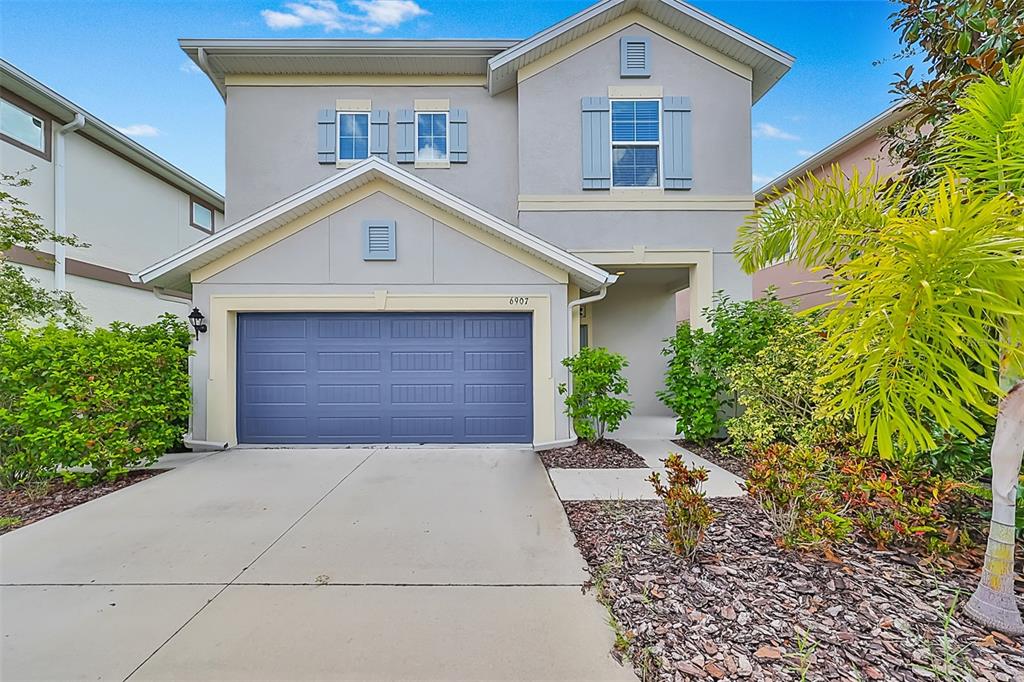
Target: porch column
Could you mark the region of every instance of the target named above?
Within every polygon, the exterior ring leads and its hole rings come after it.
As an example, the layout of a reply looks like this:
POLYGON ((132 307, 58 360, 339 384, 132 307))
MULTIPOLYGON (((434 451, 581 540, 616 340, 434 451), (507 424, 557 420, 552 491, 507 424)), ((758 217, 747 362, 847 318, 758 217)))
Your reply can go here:
POLYGON ((689 297, 690 313, 689 318, 691 326, 707 330, 709 326, 709 321, 701 312, 706 308, 710 308, 712 304, 714 291, 713 260, 713 255, 709 252, 705 254, 697 254, 696 262, 689 266, 689 297))

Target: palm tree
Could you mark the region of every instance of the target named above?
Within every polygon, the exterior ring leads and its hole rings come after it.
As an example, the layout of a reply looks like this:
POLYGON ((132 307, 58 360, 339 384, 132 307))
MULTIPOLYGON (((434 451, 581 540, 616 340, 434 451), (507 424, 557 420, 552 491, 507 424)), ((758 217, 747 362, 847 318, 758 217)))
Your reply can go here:
POLYGON ((1004 67, 1002 81, 986 78, 970 87, 959 104, 961 110, 944 129, 939 156, 945 172, 933 186, 909 192, 870 173, 844 177, 837 166, 827 180, 811 176, 791 184, 748 219, 737 240, 736 254, 747 273, 788 256, 808 268, 829 270, 832 298, 821 324, 827 334, 822 381, 846 386, 824 409, 852 414, 866 449, 876 449, 883 458, 909 458, 936 445, 929 423, 974 438, 982 432, 984 417, 997 419, 991 454, 993 510, 985 564, 979 586, 965 608, 967 614, 984 625, 1019 635, 1024 629, 1012 592, 1016 493, 1024 444, 1024 63, 1013 70, 1004 67))

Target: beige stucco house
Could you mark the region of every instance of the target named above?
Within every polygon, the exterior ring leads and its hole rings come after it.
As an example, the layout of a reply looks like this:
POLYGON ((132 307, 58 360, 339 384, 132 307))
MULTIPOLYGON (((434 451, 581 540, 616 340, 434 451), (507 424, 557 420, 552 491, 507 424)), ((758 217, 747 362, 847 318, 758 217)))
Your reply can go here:
POLYGON ((186 315, 190 309, 188 291, 166 291, 154 296, 154 286, 131 281, 130 274, 168 254, 199 241, 223 226, 224 197, 7 62, 0 60, 0 171, 30 179, 30 186, 11 189, 55 233, 72 234, 90 245, 86 248, 43 245, 39 253, 17 248, 4 255, 49 288, 70 291, 97 326, 119 320, 145 325, 165 312, 186 315))
POLYGON ((525 40, 181 40, 181 46, 223 96, 226 108, 226 228, 139 272, 138 282, 191 292, 209 327, 197 340, 194 367, 194 439, 225 443, 517 442, 543 447, 573 438, 557 387, 569 380, 561 361, 584 345, 601 345, 626 355, 635 416, 668 416, 656 397, 666 366, 659 350, 675 328, 674 295, 685 287, 694 292, 694 315, 718 289, 749 298, 752 280, 741 272, 730 253, 737 227, 752 208, 750 107, 788 71, 792 57, 677 0, 605 0, 525 40))

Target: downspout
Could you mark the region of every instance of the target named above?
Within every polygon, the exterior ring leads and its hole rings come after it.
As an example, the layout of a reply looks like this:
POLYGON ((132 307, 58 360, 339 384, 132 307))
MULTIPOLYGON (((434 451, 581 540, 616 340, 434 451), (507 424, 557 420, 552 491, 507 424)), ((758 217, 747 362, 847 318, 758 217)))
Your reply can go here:
MULTIPOLYGON (((65 143, 66 135, 81 129, 85 126, 86 120, 82 113, 76 113, 73 121, 60 127, 57 132, 54 154, 55 184, 54 225, 55 236, 62 237, 67 235, 65 158, 66 154, 65 143)), ((58 291, 67 291, 65 254, 66 246, 58 241, 54 246, 54 288, 58 291)))
MULTIPOLYGON (((599 301, 606 297, 608 286, 616 281, 617 277, 611 275, 604 285, 602 285, 598 293, 587 297, 583 297, 569 302, 567 308, 567 340, 566 357, 572 357, 573 319, 573 309, 580 306, 599 301)), ((572 421, 569 418, 568 425, 569 440, 573 441, 577 438, 572 421)), ((572 373, 567 371, 567 385, 568 393, 571 394, 572 390, 572 373)))

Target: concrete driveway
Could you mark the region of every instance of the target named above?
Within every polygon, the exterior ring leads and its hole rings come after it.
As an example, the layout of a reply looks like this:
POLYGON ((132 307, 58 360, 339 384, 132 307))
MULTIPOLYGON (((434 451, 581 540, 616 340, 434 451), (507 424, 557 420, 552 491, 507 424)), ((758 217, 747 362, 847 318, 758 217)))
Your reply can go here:
POLYGON ((236 450, 215 454, 0 537, 0 677, 4 680, 331 680, 636 680, 609 657, 613 637, 593 595, 580 593, 586 574, 565 517, 541 465, 529 450, 481 449, 384 449, 236 450))

